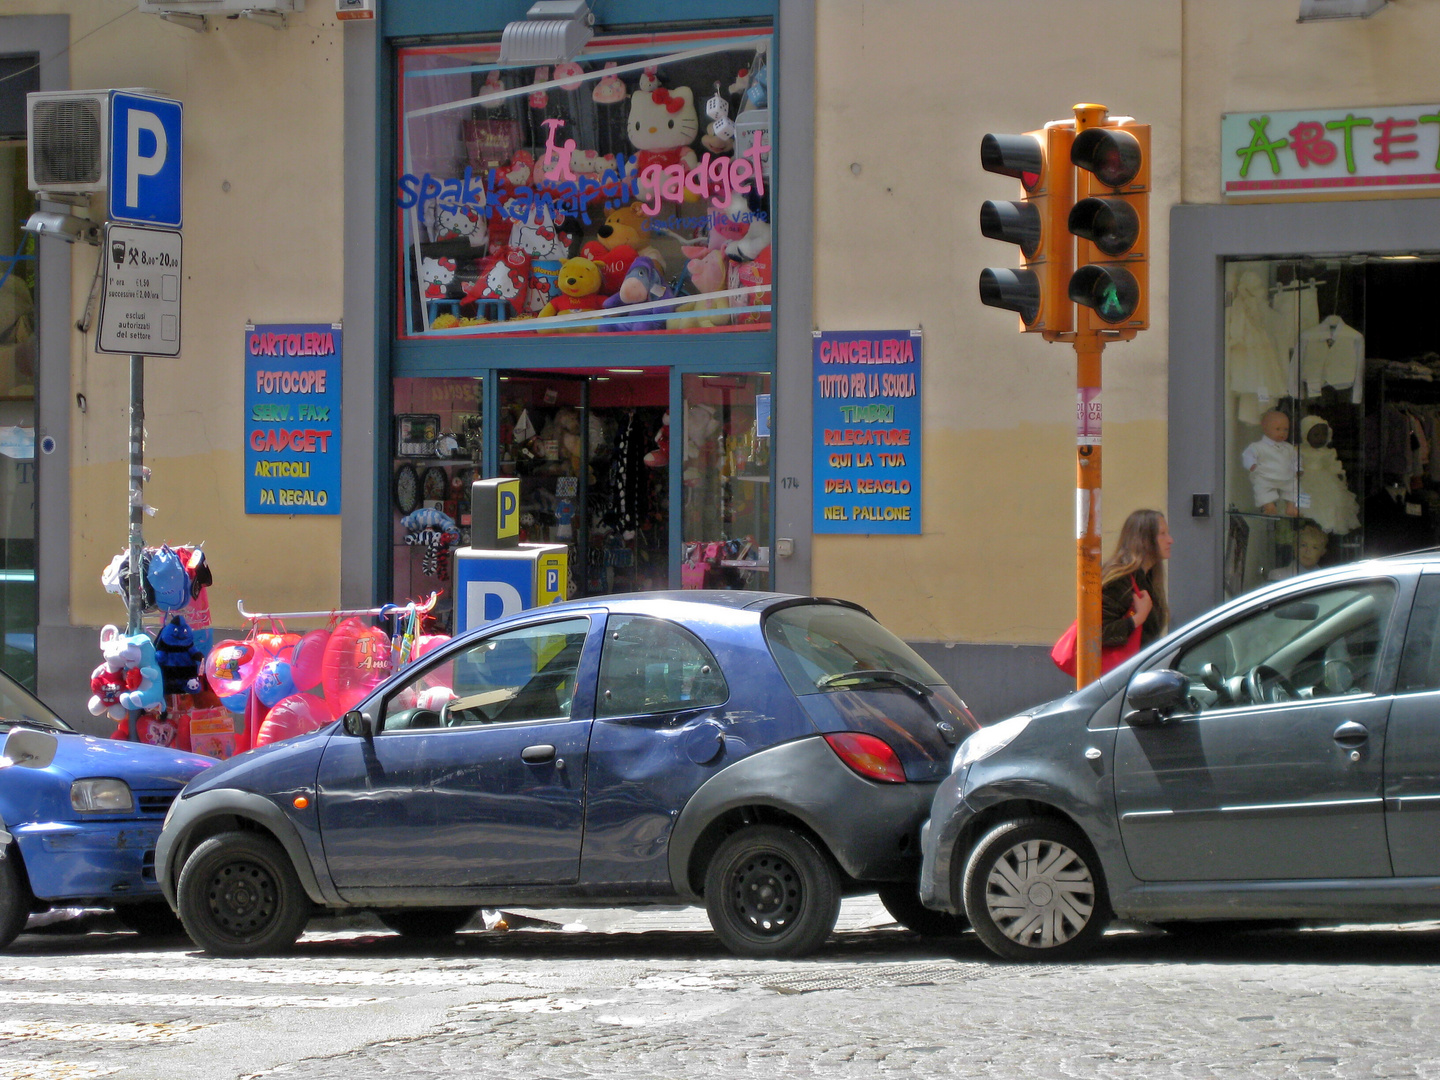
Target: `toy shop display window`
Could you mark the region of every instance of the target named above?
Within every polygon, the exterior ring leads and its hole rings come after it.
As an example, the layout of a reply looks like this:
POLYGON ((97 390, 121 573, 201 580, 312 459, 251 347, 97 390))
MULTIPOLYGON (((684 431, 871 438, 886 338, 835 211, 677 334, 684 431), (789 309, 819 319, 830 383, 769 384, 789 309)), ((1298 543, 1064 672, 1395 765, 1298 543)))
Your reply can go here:
POLYGON ((394 603, 403 603, 443 589, 437 619, 443 624, 452 605, 448 584, 452 551, 469 538, 471 482, 483 476, 482 377, 410 377, 393 379, 392 458, 390 493, 390 523, 394 603))
POLYGON ((767 589, 771 581, 771 376, 764 373, 724 373, 682 375, 683 421, 681 431, 681 472, 683 542, 681 575, 683 588, 767 589))
POLYGON ((498 43, 404 47, 398 54, 398 332, 402 337, 432 339, 549 333, 641 335, 767 331, 771 323, 772 210, 770 29, 751 27, 594 38, 574 61, 541 68, 500 65, 498 43))

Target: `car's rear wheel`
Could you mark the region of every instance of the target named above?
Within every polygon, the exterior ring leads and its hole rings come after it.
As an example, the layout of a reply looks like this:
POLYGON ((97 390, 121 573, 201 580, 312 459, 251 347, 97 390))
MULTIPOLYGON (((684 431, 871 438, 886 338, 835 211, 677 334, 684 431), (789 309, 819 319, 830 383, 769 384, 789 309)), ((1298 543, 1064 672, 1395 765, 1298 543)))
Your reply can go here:
POLYGON ((145 938, 159 940, 183 938, 186 932, 180 920, 163 900, 144 903, 118 905, 115 909, 115 915, 124 927, 145 938))
POLYGON ((964 869, 963 890, 966 913, 985 946, 1004 958, 1028 962, 1070 959, 1080 955, 1097 942, 1110 918, 1103 878, 1096 856, 1084 835, 1068 823, 1044 817, 1006 821, 989 830, 974 847, 964 869))
POLYGON ((944 938, 959 936, 969 927, 968 921, 962 916, 929 908, 921 903, 916 885, 889 882, 878 890, 879 899, 887 911, 905 928, 926 937, 944 938))
POLYGON ((196 847, 182 867, 177 889, 180 919, 192 940, 209 954, 230 957, 251 957, 284 951, 294 944, 310 918, 311 906, 285 850, 274 839, 254 833, 230 832, 211 837, 196 847))
POLYGON ((389 929, 405 937, 424 940, 435 940, 453 936, 475 916, 476 908, 415 908, 382 910, 374 912, 380 921, 389 929))
POLYGON ((8 946, 24 929, 29 915, 30 899, 26 887, 19 871, 17 857, 13 849, 0 858, 0 949, 8 946))
POLYGON ((790 957, 808 954, 821 946, 838 921, 841 878, 832 858, 807 836, 782 826, 758 825, 745 828, 724 840, 710 860, 705 879, 706 908, 712 926, 726 948, 738 955, 754 957, 790 957))

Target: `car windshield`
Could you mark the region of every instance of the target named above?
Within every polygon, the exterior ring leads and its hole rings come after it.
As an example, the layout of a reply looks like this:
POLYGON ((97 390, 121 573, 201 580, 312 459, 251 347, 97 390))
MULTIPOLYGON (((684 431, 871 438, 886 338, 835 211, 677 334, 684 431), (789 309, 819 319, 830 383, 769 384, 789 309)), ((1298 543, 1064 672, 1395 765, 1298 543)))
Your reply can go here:
POLYGON ((930 686, 944 685, 944 680, 906 644, 863 611, 835 604, 806 604, 782 608, 766 617, 764 631, 770 650, 792 690, 798 695, 872 687, 883 682, 903 687, 907 680, 930 686), (879 674, 874 680, 863 679, 865 673, 879 674), (853 672, 857 679, 837 678, 853 672))
POLYGON ((41 702, 8 676, 0 671, 0 731, 6 731, 18 724, 50 730, 70 731, 74 730, 41 702))

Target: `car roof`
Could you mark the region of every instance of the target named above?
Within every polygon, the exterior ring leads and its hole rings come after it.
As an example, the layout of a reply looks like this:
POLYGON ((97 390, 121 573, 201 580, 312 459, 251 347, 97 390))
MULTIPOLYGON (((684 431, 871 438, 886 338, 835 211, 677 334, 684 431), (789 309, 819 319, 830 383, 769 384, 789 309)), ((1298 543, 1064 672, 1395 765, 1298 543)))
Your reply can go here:
POLYGON ((859 604, 841 599, 775 592, 742 590, 664 590, 605 595, 565 601, 540 609, 529 609, 505 619, 536 615, 542 611, 547 614, 570 610, 603 607, 611 611, 649 611, 656 605, 688 605, 697 609, 696 615, 706 609, 724 608, 731 611, 752 610, 762 614, 780 607, 808 604, 830 604, 849 607, 869 615, 869 611, 859 604))

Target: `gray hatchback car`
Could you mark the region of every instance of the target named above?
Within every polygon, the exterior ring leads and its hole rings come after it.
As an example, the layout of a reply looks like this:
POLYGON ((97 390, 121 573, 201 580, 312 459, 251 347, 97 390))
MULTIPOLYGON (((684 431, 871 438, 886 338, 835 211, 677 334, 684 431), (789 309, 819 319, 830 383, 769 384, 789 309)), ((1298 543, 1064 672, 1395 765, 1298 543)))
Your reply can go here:
POLYGON ((921 900, 936 910, 966 915, 984 944, 1010 960, 1049 960, 1076 955, 1093 945, 1113 917, 1180 931, 1221 923, 1284 920, 1396 921, 1440 915, 1440 552, 1429 552, 1314 572, 1240 597, 1168 635, 1083 690, 985 728, 962 743, 922 830, 921 900))

